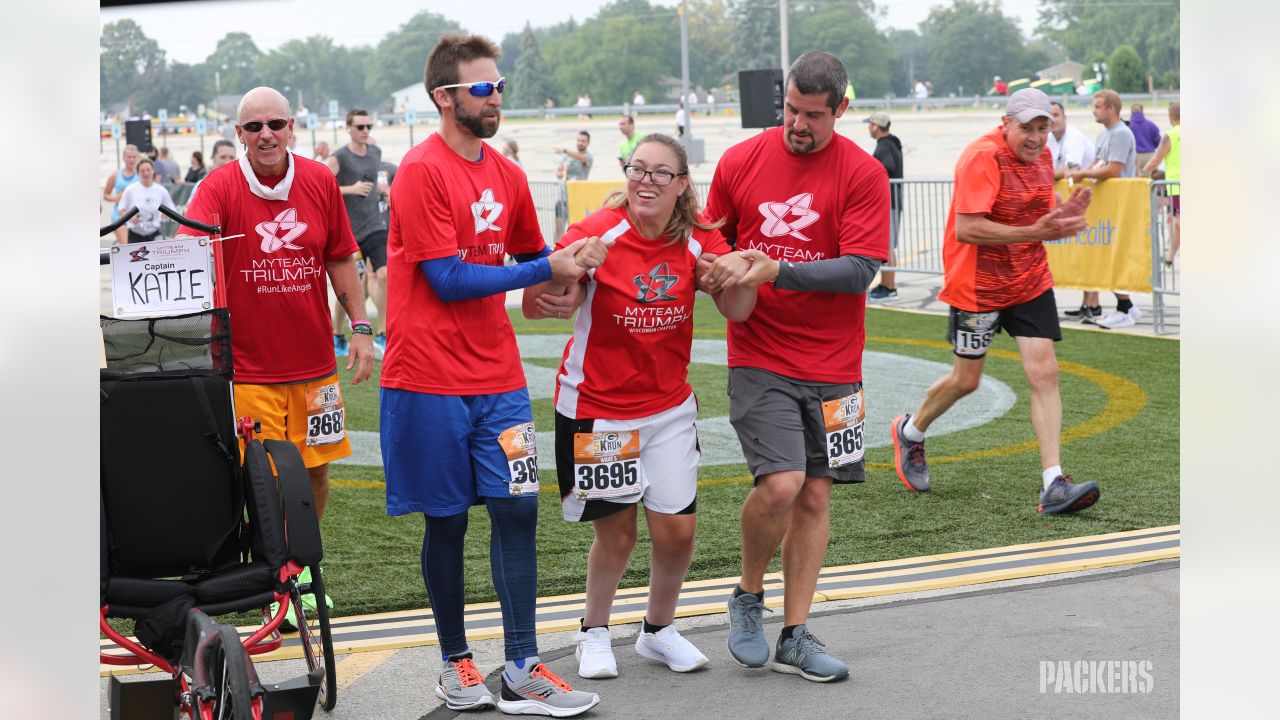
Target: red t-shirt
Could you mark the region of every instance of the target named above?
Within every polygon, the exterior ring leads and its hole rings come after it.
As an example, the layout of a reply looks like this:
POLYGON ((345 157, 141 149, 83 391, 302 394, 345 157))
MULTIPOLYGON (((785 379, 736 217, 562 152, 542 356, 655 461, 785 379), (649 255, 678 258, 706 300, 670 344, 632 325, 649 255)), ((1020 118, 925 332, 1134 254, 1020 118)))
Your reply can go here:
MULTIPOLYGON (((773 128, 728 149, 716 167, 705 213, 710 219, 726 218, 722 233, 740 249, 760 249, 775 260, 807 262, 852 255, 888 260, 890 209, 888 177, 883 165, 842 135, 835 134, 829 144, 817 154, 795 154, 786 146, 782 128, 773 128)), ((754 312, 746 322, 728 322, 728 366, 762 369, 796 379, 827 383, 861 382, 861 364, 865 338, 865 294, 778 290, 768 283, 760 287, 754 312)))
POLYGON ((959 309, 972 312, 987 312, 1006 308, 1032 300, 1053 286, 1043 242, 1029 242, 995 245, 961 243, 956 239, 955 218, 957 213, 982 214, 991 221, 1008 226, 1030 226, 1054 206, 1052 158, 1047 146, 1039 159, 1033 164, 1023 163, 1009 148, 999 128, 967 145, 956 165, 952 199, 944 232, 944 286, 938 297, 941 301, 959 309))
POLYGON ((507 254, 539 253, 547 247, 540 231, 526 176, 520 168, 487 145, 480 161, 473 162, 460 157, 435 133, 404 156, 392 187, 391 220, 388 243, 387 326, 391 339, 383 362, 381 380, 382 387, 445 395, 474 395, 510 392, 526 385, 513 330, 506 312, 504 293, 468 300, 444 302, 434 293, 418 262, 456 255, 465 262, 501 267, 507 254))
MULTIPOLYGON (((222 242, 222 274, 230 314, 236 381, 259 384, 290 383, 329 376, 336 371, 329 306, 326 263, 346 259, 358 251, 338 185, 332 173, 323 164, 294 157, 294 176, 286 200, 266 200, 252 193, 238 163, 230 163, 210 173, 201 183, 200 191, 186 210, 186 217, 210 225, 217 212, 224 236, 245 235, 222 242)), ((183 233, 198 234, 195 229, 185 228, 183 233)))
POLYGON ((676 243, 645 238, 632 228, 623 209, 602 209, 570 227, 556 247, 561 249, 581 238, 594 236, 615 240, 603 265, 585 275, 587 297, 575 321, 572 340, 567 344, 558 375, 556 410, 567 417, 626 420, 656 414, 682 403, 693 390, 686 380, 692 343, 696 260, 704 251, 720 255, 732 251, 718 231, 694 230, 690 238, 676 243))

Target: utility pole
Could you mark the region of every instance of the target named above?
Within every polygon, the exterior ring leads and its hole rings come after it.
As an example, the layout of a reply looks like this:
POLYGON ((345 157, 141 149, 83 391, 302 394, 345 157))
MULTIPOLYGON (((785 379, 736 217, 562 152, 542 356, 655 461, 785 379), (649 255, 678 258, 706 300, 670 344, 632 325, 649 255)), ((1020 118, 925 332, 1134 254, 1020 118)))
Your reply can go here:
MULTIPOLYGON (((681 42, 682 84, 680 103, 686 103, 689 95, 689 69, 688 46, 687 0, 683 0, 677 10, 680 17, 681 42)), ((688 148, 693 138, 692 125, 693 107, 685 105, 685 136, 683 144, 688 148)))
POLYGON ((780 24, 780 48, 781 66, 785 74, 789 68, 789 45, 788 12, 786 0, 779 0, 780 24))

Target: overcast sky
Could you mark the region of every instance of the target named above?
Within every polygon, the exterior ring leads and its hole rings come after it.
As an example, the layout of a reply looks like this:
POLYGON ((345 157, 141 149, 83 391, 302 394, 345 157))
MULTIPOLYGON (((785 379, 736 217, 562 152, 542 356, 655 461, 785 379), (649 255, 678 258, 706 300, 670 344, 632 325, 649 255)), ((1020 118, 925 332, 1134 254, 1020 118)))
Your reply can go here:
MULTIPOLYGON (((609 0, 575 0, 568 2, 529 0, 486 0, 467 2, 463 0, 378 0, 363 3, 353 0, 201 0, 102 9, 101 25, 126 17, 134 19, 148 36, 156 40, 170 59, 192 64, 202 62, 213 50, 217 41, 231 31, 247 32, 264 52, 292 39, 322 34, 345 46, 375 45, 384 35, 400 26, 419 11, 430 10, 455 20, 467 30, 499 40, 507 33, 521 30, 527 20, 536 28, 564 21, 571 15, 580 21, 592 15, 609 0)), ((936 4, 950 4, 950 0, 895 0, 879 3, 890 7, 885 21, 889 27, 915 28, 936 4)), ((1019 21, 1026 36, 1036 24, 1038 3, 1034 0, 1002 0, 1005 13, 1019 21)), ((650 0, 651 4, 675 6, 677 0, 650 0)))

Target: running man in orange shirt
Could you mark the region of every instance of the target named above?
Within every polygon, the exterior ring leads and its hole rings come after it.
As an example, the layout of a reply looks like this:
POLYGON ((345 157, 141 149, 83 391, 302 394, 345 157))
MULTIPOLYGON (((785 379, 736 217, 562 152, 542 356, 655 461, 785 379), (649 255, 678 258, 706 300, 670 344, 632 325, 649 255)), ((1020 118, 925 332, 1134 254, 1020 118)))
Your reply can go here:
POLYGON ((913 492, 925 492, 931 487, 924 446, 925 431, 958 400, 978 389, 987 351, 995 334, 1002 330, 1014 337, 1031 390, 1031 420, 1039 444, 1043 473, 1038 512, 1046 514, 1080 511, 1092 505, 1101 494, 1095 481, 1075 484, 1060 468, 1061 401, 1058 384, 1058 368, 1053 343, 1061 339, 1052 280, 1043 243, 1075 234, 1087 226, 1085 215, 1092 191, 1078 186, 1064 205, 1054 195, 1052 158, 1046 147, 1051 118, 1050 100, 1041 90, 1028 88, 1010 95, 1001 126, 967 145, 956 165, 954 191, 944 237, 944 287, 938 298, 951 306, 948 334, 955 356, 953 370, 931 386, 922 405, 914 413, 897 416, 891 426, 898 477, 913 492))

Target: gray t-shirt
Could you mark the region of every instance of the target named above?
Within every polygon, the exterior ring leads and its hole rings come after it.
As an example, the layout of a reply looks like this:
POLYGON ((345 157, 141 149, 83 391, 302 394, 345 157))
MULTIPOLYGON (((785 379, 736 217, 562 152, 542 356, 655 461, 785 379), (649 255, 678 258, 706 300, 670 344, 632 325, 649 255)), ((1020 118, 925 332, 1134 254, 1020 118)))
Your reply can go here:
MULTIPOLYGON (((338 159, 339 170, 336 176, 339 186, 349 186, 361 181, 376 183, 378 173, 381 168, 381 149, 374 145, 366 145, 366 155, 361 156, 354 153, 345 145, 332 154, 338 159)), ((353 235, 359 241, 373 232, 388 229, 379 207, 379 194, 376 187, 365 197, 348 193, 343 196, 353 235)))
POLYGON ((1136 145, 1134 135, 1128 126, 1119 121, 1110 128, 1105 128, 1099 132, 1095 141, 1096 159, 1105 163, 1118 162, 1124 163, 1121 178, 1133 178, 1137 177, 1136 166, 1136 145))
POLYGON ((586 158, 586 162, 584 163, 571 156, 566 154, 563 162, 566 166, 565 175, 565 180, 587 180, 593 163, 593 157, 590 152, 585 151, 582 153, 586 158))

